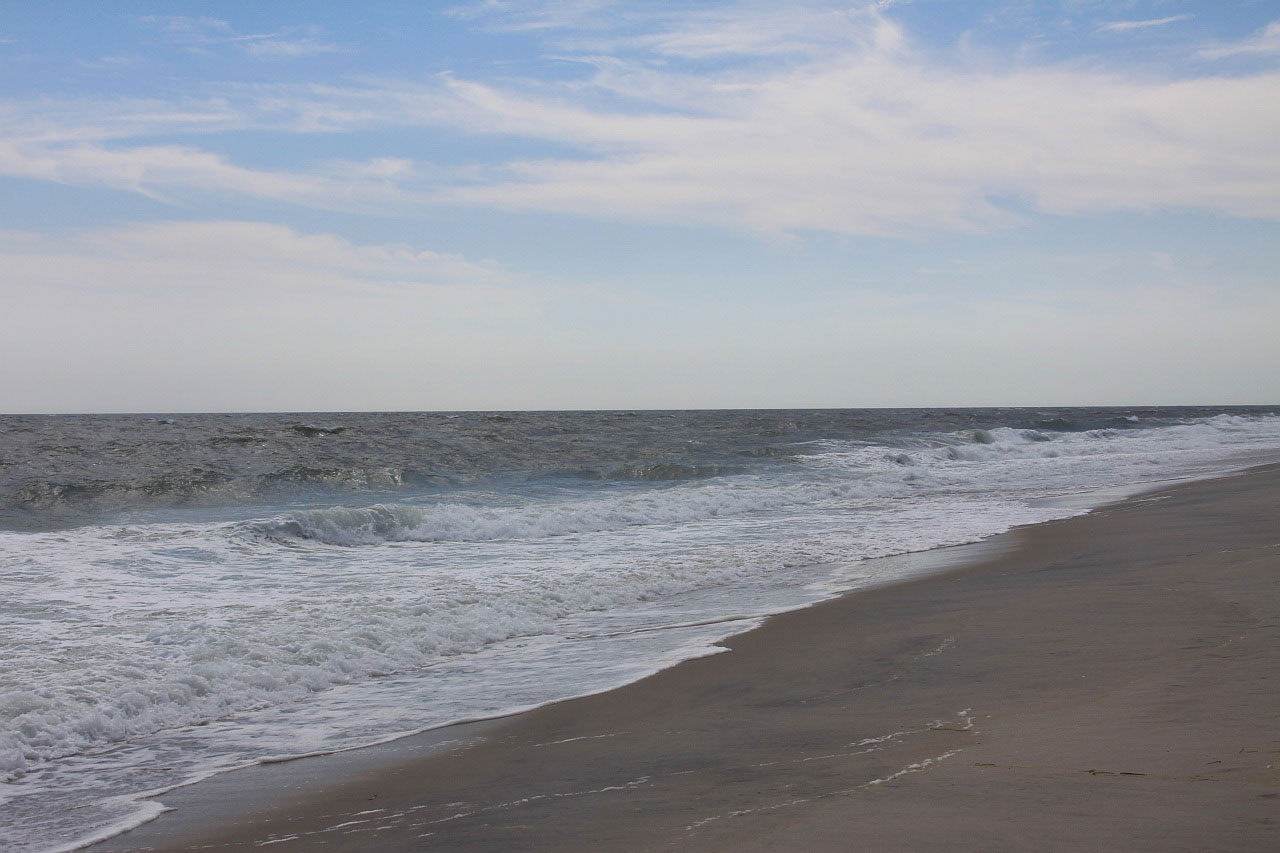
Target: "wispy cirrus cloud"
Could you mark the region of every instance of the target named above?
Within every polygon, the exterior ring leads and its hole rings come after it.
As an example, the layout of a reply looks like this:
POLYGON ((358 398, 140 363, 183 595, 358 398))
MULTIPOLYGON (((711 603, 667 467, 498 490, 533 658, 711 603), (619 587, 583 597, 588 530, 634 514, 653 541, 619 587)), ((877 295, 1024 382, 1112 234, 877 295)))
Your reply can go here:
MULTIPOLYGON (((0 148, 0 172, 71 183, 97 183, 166 197, 194 193, 239 194, 310 206, 355 210, 458 204, 778 232, 892 233, 919 228, 975 229, 1011 220, 1014 209, 1069 214, 1122 210, 1205 209, 1238 216, 1280 217, 1279 74, 1162 78, 1071 66, 992 67, 942 62, 915 46, 911 35, 877 4, 848 10, 750 5, 675 14, 664 6, 642 21, 634 10, 623 28, 605 32, 581 4, 560 4, 548 41, 588 71, 571 79, 464 79, 446 74, 419 81, 366 80, 358 84, 223 86, 210 98, 68 108, 53 102, 13 105, 0 148), (191 134, 245 127, 294 134, 360 134, 366 150, 394 129, 415 127, 550 143, 566 154, 510 156, 445 166, 432 160, 431 150, 399 151, 348 162, 315 161, 284 170, 257 168, 191 142, 169 146, 130 140, 168 131, 191 134)), ((504 4, 487 4, 488 25, 525 22, 529 16, 504 4)), ((219 21, 183 19, 167 26, 225 33, 219 21)))
POLYGON ((510 31, 540 30, 588 27, 595 29, 606 29, 616 26, 618 19, 628 14, 620 0, 548 0, 544 2, 528 2, 524 0, 479 0, 479 2, 462 3, 445 9, 444 14, 489 28, 510 31))
POLYGON ((1280 163, 1265 142, 1280 124, 1280 110, 1256 108, 1280 82, 1280 77, 1152 83, 1119 79, 1105 74, 1050 69, 1001 74, 966 72, 940 75, 878 53, 848 61, 805 67, 764 79, 714 83, 681 91, 682 111, 658 116, 577 111, 540 126, 556 112, 528 99, 509 99, 489 89, 468 93, 471 102, 492 112, 495 122, 555 138, 593 141, 597 157, 510 163, 503 179, 460 189, 459 198, 501 205, 550 208, 591 215, 671 217, 773 230, 817 229, 851 233, 880 233, 906 227, 973 227, 1004 218, 996 197, 1020 198, 1032 208, 1056 213, 1196 206, 1253 216, 1280 216, 1280 163), (701 100, 703 110, 690 116, 685 109, 701 100), (1218 132, 1225 125, 1237 134, 1225 140, 1218 132))
POLYGON ((319 209, 375 212, 381 204, 393 203, 405 193, 391 183, 376 159, 373 168, 353 169, 350 163, 332 163, 302 171, 255 169, 237 165, 221 154, 190 146, 148 145, 117 148, 90 142, 47 145, 0 140, 0 174, 71 185, 107 187, 132 191, 163 201, 174 202, 190 199, 193 194, 209 196, 234 196, 280 201, 319 209))
POLYGON ((318 54, 347 52, 345 48, 310 37, 290 37, 271 35, 266 35, 244 43, 244 49, 250 56, 261 59, 289 59, 318 54))
POLYGON ((144 16, 141 20, 161 31, 174 43, 197 52, 221 48, 231 48, 257 59, 288 59, 323 53, 345 52, 346 48, 323 40, 315 27, 293 27, 270 33, 237 33, 227 20, 206 16, 144 16))
POLYGON ((1125 32, 1148 29, 1165 26, 1183 21, 1189 20, 1192 16, 1187 13, 1153 19, 1112 21, 1100 23, 1096 29, 1101 32, 1125 32))
POLYGON ((701 3, 652 2, 641 7, 616 0, 563 0, 548 3, 487 0, 467 6, 456 7, 450 13, 490 30, 508 32, 539 32, 551 47, 579 54, 608 54, 639 51, 670 58, 703 59, 732 57, 757 58, 813 53, 864 41, 868 24, 893 3, 885 1, 856 4, 807 3, 773 4, 759 2, 701 3))
POLYGON ((6 270, 0 280, 7 285, 91 288, 100 290, 141 292, 179 287, 225 291, 243 286, 314 292, 327 290, 360 292, 375 288, 510 287, 509 275, 496 265, 471 261, 459 255, 418 249, 402 244, 360 245, 329 233, 304 233, 280 224, 248 221, 172 221, 95 229, 63 238, 0 230, 0 252, 6 270))
POLYGON ((1199 56, 1210 59, 1218 59, 1238 56, 1280 54, 1280 19, 1271 23, 1261 31, 1246 39, 1233 43, 1215 45, 1199 51, 1199 56))

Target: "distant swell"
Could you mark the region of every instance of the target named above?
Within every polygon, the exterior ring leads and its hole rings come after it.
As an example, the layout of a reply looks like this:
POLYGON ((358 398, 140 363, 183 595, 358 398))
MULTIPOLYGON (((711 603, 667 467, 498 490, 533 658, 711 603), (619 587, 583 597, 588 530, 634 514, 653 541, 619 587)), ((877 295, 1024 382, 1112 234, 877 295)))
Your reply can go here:
POLYGON ((229 484, 232 478, 220 472, 199 468, 184 472, 177 472, 139 482, 116 482, 101 480, 88 480, 77 482, 29 481, 16 491, 14 503, 21 508, 34 511, 91 505, 100 507, 190 503, 229 484))

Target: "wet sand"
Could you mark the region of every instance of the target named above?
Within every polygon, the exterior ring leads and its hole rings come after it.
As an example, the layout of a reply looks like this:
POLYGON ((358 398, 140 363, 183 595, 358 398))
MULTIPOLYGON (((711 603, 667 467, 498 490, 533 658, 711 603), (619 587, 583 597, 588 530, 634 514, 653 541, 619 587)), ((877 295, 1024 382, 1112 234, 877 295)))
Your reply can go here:
MULTIPOLYGON (((312 850, 1076 850, 1112 846, 1138 850, 1280 850, 1280 466, 1265 466, 1238 476, 1178 486, 1071 519, 1016 531, 1016 548, 976 566, 855 594, 775 618, 724 643, 729 653, 693 660, 626 687, 452 733, 467 745, 450 751, 402 749, 263 800, 262 808, 233 805, 214 828, 167 817, 92 849, 312 850)), ((217 814, 218 789, 205 783, 180 795, 217 814)), ((221 778, 223 791, 260 785, 250 771, 221 778)))

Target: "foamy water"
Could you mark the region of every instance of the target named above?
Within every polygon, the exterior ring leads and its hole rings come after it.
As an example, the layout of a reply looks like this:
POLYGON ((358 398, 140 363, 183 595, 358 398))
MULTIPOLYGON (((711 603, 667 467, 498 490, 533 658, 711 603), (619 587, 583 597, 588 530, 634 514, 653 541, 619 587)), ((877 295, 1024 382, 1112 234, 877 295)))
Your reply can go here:
MULTIPOLYGON (((375 416, 363 416, 360 441, 339 432, 295 430, 293 441, 342 439, 347 468, 295 459, 273 447, 272 469, 255 456, 200 463, 213 473, 168 477, 197 498, 175 502, 151 484, 168 475, 129 468, 124 447, 109 478, 19 484, 21 530, 0 531, 0 565, 7 595, 0 609, 0 847, 17 850, 57 848, 149 818, 158 808, 138 797, 247 763, 359 746, 456 720, 490 716, 617 686, 686 658, 716 651, 714 641, 758 623, 760 617, 889 578, 869 558, 973 541, 1011 528, 1082 511, 1040 498, 1230 470, 1280 454, 1280 417, 1263 413, 1210 414, 1166 412, 1149 426, 1132 414, 1103 412, 1116 427, 1030 429, 1025 412, 968 414, 972 427, 933 430, 916 415, 887 416, 869 427, 796 429, 777 440, 744 439, 727 426, 711 441, 702 422, 686 436, 650 438, 644 414, 614 438, 631 442, 630 459, 586 459, 527 438, 547 423, 531 420, 520 468, 466 461, 476 448, 453 441, 454 469, 430 481, 405 475, 402 459, 381 479, 360 474, 387 462, 375 416), (280 491, 280 469, 307 483, 307 490, 280 491), (42 511, 58 523, 36 525, 42 511)), ((608 448, 608 426, 596 424, 590 440, 608 448)), ((498 441, 477 430, 468 441, 498 441)))

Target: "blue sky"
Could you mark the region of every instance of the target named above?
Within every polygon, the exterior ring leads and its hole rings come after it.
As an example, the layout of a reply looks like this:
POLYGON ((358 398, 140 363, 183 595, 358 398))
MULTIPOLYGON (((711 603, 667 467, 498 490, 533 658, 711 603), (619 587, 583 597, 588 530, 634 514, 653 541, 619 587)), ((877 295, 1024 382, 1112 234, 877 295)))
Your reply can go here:
POLYGON ((0 15, 0 412, 1278 403, 1280 385, 1280 3, 884 0, 870 3, 624 3, 595 0, 448 3, 8 2, 0 15))

